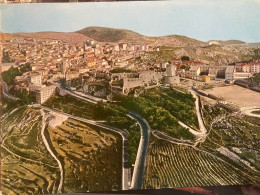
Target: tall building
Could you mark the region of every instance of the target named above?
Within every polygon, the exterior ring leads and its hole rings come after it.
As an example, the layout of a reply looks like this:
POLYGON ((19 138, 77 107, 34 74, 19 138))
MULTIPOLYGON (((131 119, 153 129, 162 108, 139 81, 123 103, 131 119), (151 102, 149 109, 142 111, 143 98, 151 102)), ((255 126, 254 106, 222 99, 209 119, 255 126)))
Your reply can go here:
POLYGON ((36 90, 36 102, 39 104, 41 104, 47 101, 50 97, 56 93, 56 86, 51 85, 53 86, 42 87, 36 90))

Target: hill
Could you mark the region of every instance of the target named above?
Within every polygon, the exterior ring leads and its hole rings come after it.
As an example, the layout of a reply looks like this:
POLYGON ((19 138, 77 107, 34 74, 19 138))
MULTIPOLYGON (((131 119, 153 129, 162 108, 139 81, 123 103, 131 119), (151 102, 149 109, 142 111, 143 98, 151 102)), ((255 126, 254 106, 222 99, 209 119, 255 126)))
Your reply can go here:
POLYGON ((77 31, 77 33, 80 33, 97 41, 102 42, 129 42, 138 44, 141 43, 150 43, 156 40, 155 39, 154 37, 148 37, 135 32, 130 30, 120 29, 111 28, 101 27, 91 26, 93 27, 88 27, 81 30, 77 31))
POLYGON ((198 40, 183 36, 177 35, 172 35, 157 37, 145 36, 130 30, 122 29, 111 28, 101 27, 91 26, 93 27, 88 27, 81 30, 77 31, 77 33, 80 33, 97 41, 102 42, 113 42, 111 43, 125 42, 137 44, 149 44, 157 46, 175 46, 179 47, 186 46, 201 46, 205 44, 204 42, 198 40))
POLYGON ((46 40, 59 40, 67 43, 71 45, 76 45, 81 46, 88 40, 92 40, 92 39, 79 33, 73 32, 65 33, 67 32, 36 32, 34 33, 16 33, 12 34, 16 37, 29 38, 34 38, 46 40))

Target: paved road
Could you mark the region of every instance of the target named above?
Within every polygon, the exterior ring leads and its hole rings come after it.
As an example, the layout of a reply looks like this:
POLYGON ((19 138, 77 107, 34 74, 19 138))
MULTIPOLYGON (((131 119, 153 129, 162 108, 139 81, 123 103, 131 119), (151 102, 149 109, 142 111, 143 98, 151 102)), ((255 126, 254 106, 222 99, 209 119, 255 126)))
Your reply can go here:
POLYGON ((193 146, 193 143, 189 140, 180 140, 167 135, 165 133, 155 130, 154 131, 153 129, 152 134, 159 139, 162 139, 169 142, 176 144, 186 145, 189 146, 193 146))
POLYGON ((85 94, 84 94, 80 92, 73 91, 66 89, 63 88, 60 83, 56 83, 52 82, 52 84, 59 88, 59 89, 67 94, 74 96, 78 98, 83 99, 90 102, 95 104, 99 101, 102 101, 107 102, 107 100, 105 99, 100 98, 85 94))
POLYGON ((131 185, 131 189, 142 189, 146 165, 146 161, 148 148, 150 132, 150 127, 146 120, 139 115, 133 112, 129 112, 129 116, 133 118, 137 121, 141 128, 141 137, 139 145, 135 163, 133 175, 131 185))
POLYGON ((128 132, 125 130, 123 130, 112 127, 105 125, 93 120, 90 120, 82 118, 76 116, 55 110, 45 107, 41 105, 35 105, 33 106, 39 107, 47 111, 56 113, 64 115, 69 117, 70 118, 87 123, 105 129, 118 133, 122 136, 122 188, 123 190, 127 190, 128 188, 128 177, 129 179, 127 164, 127 146, 128 132))
POLYGON ((199 104, 199 99, 196 92, 190 87, 189 90, 193 96, 196 100, 195 103, 197 115, 199 124, 200 131, 203 138, 204 137, 205 139, 207 131, 207 130, 204 124, 204 123, 200 109, 199 104))
POLYGON ((45 128, 48 123, 47 121, 48 119, 45 114, 42 108, 41 111, 41 115, 43 116, 42 121, 41 135, 42 137, 43 142, 46 148, 51 155, 56 161, 58 164, 60 172, 60 182, 58 186, 57 192, 58 194, 62 193, 63 184, 64 178, 64 173, 62 165, 60 161, 56 156, 51 149, 47 140, 44 134, 45 128))
POLYGON ((1 79, 0 78, 1 85, 2 83, 2 90, 3 88, 2 92, 3 90, 3 95, 8 99, 14 100, 15 101, 20 99, 16 97, 9 94, 8 89, 8 87, 6 83, 1 79))
POLYGON ((260 108, 255 108, 243 107, 245 108, 241 108, 240 111, 244 114, 249 116, 254 117, 260 118, 260 115, 258 114, 251 113, 254 111, 260 111, 260 108))

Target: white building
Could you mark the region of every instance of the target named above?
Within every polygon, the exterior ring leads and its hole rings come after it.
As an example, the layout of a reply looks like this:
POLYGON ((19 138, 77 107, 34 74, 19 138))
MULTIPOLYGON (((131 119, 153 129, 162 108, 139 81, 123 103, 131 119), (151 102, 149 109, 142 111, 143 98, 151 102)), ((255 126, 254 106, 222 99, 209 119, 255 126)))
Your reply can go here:
POLYGON ((234 75, 234 79, 244 79, 249 78, 253 76, 252 73, 240 72, 235 72, 234 75))
POLYGON ((194 77, 199 76, 199 75, 201 71, 200 70, 200 66, 191 66, 188 72, 188 74, 194 77))
POLYGON ((35 72, 37 73, 31 73, 29 77, 29 82, 37 85, 41 85, 42 83, 42 77, 41 73, 35 72))
POLYGON ((233 80, 234 79, 234 75, 235 67, 234 66, 230 66, 226 68, 225 75, 225 79, 228 80, 233 80))
POLYGON ((52 86, 54 85, 51 86, 43 87, 39 89, 36 90, 36 102, 39 104, 41 104, 47 101, 51 96, 55 94, 56 90, 56 86, 52 86))
POLYGON ((251 62, 250 65, 250 72, 254 74, 257 73, 259 73, 260 71, 260 62, 251 62))

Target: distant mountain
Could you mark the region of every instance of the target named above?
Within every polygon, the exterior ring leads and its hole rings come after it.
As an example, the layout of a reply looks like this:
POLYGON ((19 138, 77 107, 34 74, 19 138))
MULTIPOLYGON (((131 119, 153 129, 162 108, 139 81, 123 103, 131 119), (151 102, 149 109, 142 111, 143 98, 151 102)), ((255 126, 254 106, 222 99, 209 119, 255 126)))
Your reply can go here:
POLYGON ((214 44, 229 45, 241 45, 246 44, 248 43, 238 40, 225 40, 227 41, 219 40, 212 40, 207 42, 210 44, 214 44))
POLYGON ((149 43, 154 42, 156 38, 152 37, 148 37, 135 32, 130 30, 120 29, 111 28, 101 27, 91 26, 93 27, 88 27, 81 30, 77 31, 77 33, 80 33, 97 41, 102 42, 116 42, 114 43, 121 42, 129 42, 138 44, 139 43, 149 43))
POLYGON ((84 43, 88 40, 92 40, 92 39, 79 33, 71 32, 67 33, 63 32, 36 32, 34 33, 14 33, 13 35, 17 37, 30 38, 38 38, 46 40, 60 40, 69 44, 74 45, 83 46, 84 43))
POLYGON ((195 46, 204 45, 205 43, 201 41, 183 36, 177 35, 172 35, 157 37, 153 37, 142 35, 133 31, 124 29, 109 28, 103 27, 99 27, 91 26, 93 27, 88 27, 81 30, 77 31, 77 33, 80 33, 93 39, 100 42, 113 42, 111 43, 125 42, 137 44, 149 44, 159 46, 166 46, 164 45, 173 46, 177 46, 177 47, 190 45, 195 46))

